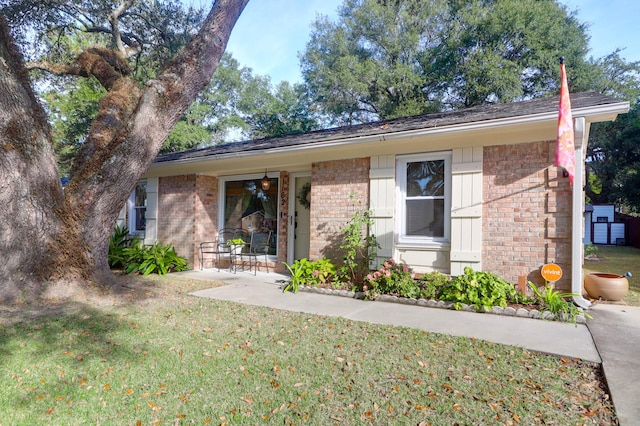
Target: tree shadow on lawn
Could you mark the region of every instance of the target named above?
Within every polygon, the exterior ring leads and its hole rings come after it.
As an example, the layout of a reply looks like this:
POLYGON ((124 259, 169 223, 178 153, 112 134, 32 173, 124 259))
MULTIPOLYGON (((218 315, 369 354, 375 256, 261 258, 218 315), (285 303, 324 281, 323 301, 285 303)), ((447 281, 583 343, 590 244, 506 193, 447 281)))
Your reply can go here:
POLYGON ((48 395, 71 395, 85 388, 84 383, 95 378, 98 374, 111 366, 121 365, 137 358, 136 348, 131 345, 132 339, 124 340, 119 336, 125 327, 132 327, 122 317, 76 302, 67 302, 43 310, 24 312, 16 316, 11 324, 0 326, 0 384, 3 388, 3 405, 17 409, 28 408, 36 401, 48 395))
POLYGON ((107 289, 97 286, 84 286, 67 299, 43 300, 30 304, 14 305, 0 305, 0 385, 6 389, 0 392, 7 399, 2 403, 17 407, 33 402, 33 392, 65 394, 60 390, 70 386, 73 381, 75 387, 88 377, 94 377, 108 367, 134 362, 144 355, 147 344, 143 335, 145 331, 130 317, 137 311, 155 312, 165 307, 195 303, 196 298, 185 297, 188 293, 199 289, 212 287, 221 284, 204 281, 188 280, 169 275, 160 277, 118 276, 119 285, 117 289, 107 289))
POLYGON ((122 354, 122 348, 113 351, 113 343, 108 335, 123 326, 116 315, 106 313, 98 309, 75 302, 67 302, 35 311, 25 311, 13 318, 10 324, 4 324, 0 330, 0 358, 12 356, 17 342, 19 350, 29 346, 30 350, 29 355, 36 357, 47 357, 57 353, 67 352, 72 348, 92 348, 95 354, 101 354, 107 357, 122 354))

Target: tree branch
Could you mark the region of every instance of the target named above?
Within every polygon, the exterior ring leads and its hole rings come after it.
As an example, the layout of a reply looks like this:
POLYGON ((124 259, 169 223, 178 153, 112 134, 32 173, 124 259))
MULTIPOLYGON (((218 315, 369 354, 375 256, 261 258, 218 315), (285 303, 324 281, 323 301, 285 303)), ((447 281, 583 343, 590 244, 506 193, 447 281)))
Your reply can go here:
POLYGON ((119 27, 119 17, 128 9, 133 6, 135 0, 125 0, 110 14, 108 18, 111 26, 111 30, 113 38, 118 50, 124 57, 128 57, 129 53, 125 47, 123 43, 119 27))
POLYGON ((55 75, 73 75, 77 76, 88 77, 89 75, 86 71, 76 64, 72 65, 66 65, 56 64, 45 61, 40 61, 38 62, 31 62, 25 63, 25 68, 28 70, 32 70, 37 69, 48 72, 55 75))
MULTIPOLYGON (((141 39, 132 33, 124 32, 119 32, 118 37, 120 40, 120 44, 123 50, 119 48, 118 49, 125 58, 129 58, 136 55, 141 52, 141 47, 143 43, 141 39)), ((103 26, 94 26, 92 27, 86 27, 82 30, 88 33, 101 33, 114 36, 111 29, 103 26)))

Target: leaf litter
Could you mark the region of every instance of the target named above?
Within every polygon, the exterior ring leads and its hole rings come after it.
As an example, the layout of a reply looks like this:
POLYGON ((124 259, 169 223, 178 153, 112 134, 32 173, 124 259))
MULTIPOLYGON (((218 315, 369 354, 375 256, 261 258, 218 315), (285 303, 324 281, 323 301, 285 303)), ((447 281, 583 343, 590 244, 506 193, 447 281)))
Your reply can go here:
POLYGON ((254 424, 267 422, 285 424, 390 424, 616 424, 616 418, 598 365, 579 360, 559 358, 475 340, 451 337, 410 329, 359 323, 347 320, 287 312, 191 297, 186 294, 213 284, 172 279, 168 277, 128 282, 129 294, 93 294, 84 301, 59 302, 39 315, 19 316, 9 323, 2 315, 0 366, 0 398, 16 407, 1 420, 9 423, 111 423, 127 419, 128 424, 254 424))

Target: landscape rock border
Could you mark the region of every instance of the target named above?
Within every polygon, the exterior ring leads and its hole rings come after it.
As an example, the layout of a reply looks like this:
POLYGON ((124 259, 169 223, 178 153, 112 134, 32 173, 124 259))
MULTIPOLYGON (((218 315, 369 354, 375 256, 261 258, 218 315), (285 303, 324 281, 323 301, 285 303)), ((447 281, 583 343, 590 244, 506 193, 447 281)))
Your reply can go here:
MULTIPOLYGON (((462 311, 508 316, 536 319, 551 321, 570 322, 561 318, 550 312, 533 309, 506 307, 506 308, 495 306, 489 311, 481 309, 477 309, 472 305, 462 304, 462 311)), ((432 308, 447 309, 453 310, 453 302, 447 302, 439 300, 427 299, 418 299, 401 297, 383 294, 377 297, 375 301, 419 306, 432 308)), ((346 290, 338 290, 319 287, 303 286, 299 286, 298 291, 336 296, 354 298, 364 300, 364 294, 361 292, 357 292, 346 290)), ((586 324, 586 318, 584 314, 581 314, 576 317, 576 324, 586 324)))

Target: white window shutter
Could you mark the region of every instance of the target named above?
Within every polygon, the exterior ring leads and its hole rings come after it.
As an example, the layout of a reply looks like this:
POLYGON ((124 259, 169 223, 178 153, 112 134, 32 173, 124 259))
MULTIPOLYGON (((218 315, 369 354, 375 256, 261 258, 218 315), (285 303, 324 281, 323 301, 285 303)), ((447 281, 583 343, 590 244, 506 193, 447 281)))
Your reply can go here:
POLYGON ((451 239, 450 272, 453 276, 464 274, 464 267, 470 267, 475 270, 482 270, 482 210, 483 176, 482 172, 483 162, 483 147, 478 147, 470 148, 454 149, 452 153, 452 189, 451 212, 451 239))
POLYGON ((394 227, 395 183, 395 155, 385 155, 383 156, 373 156, 370 160, 370 210, 372 211, 374 223, 372 232, 375 236, 380 247, 377 251, 376 264, 371 266, 377 266, 386 260, 393 257, 394 241, 394 227))

